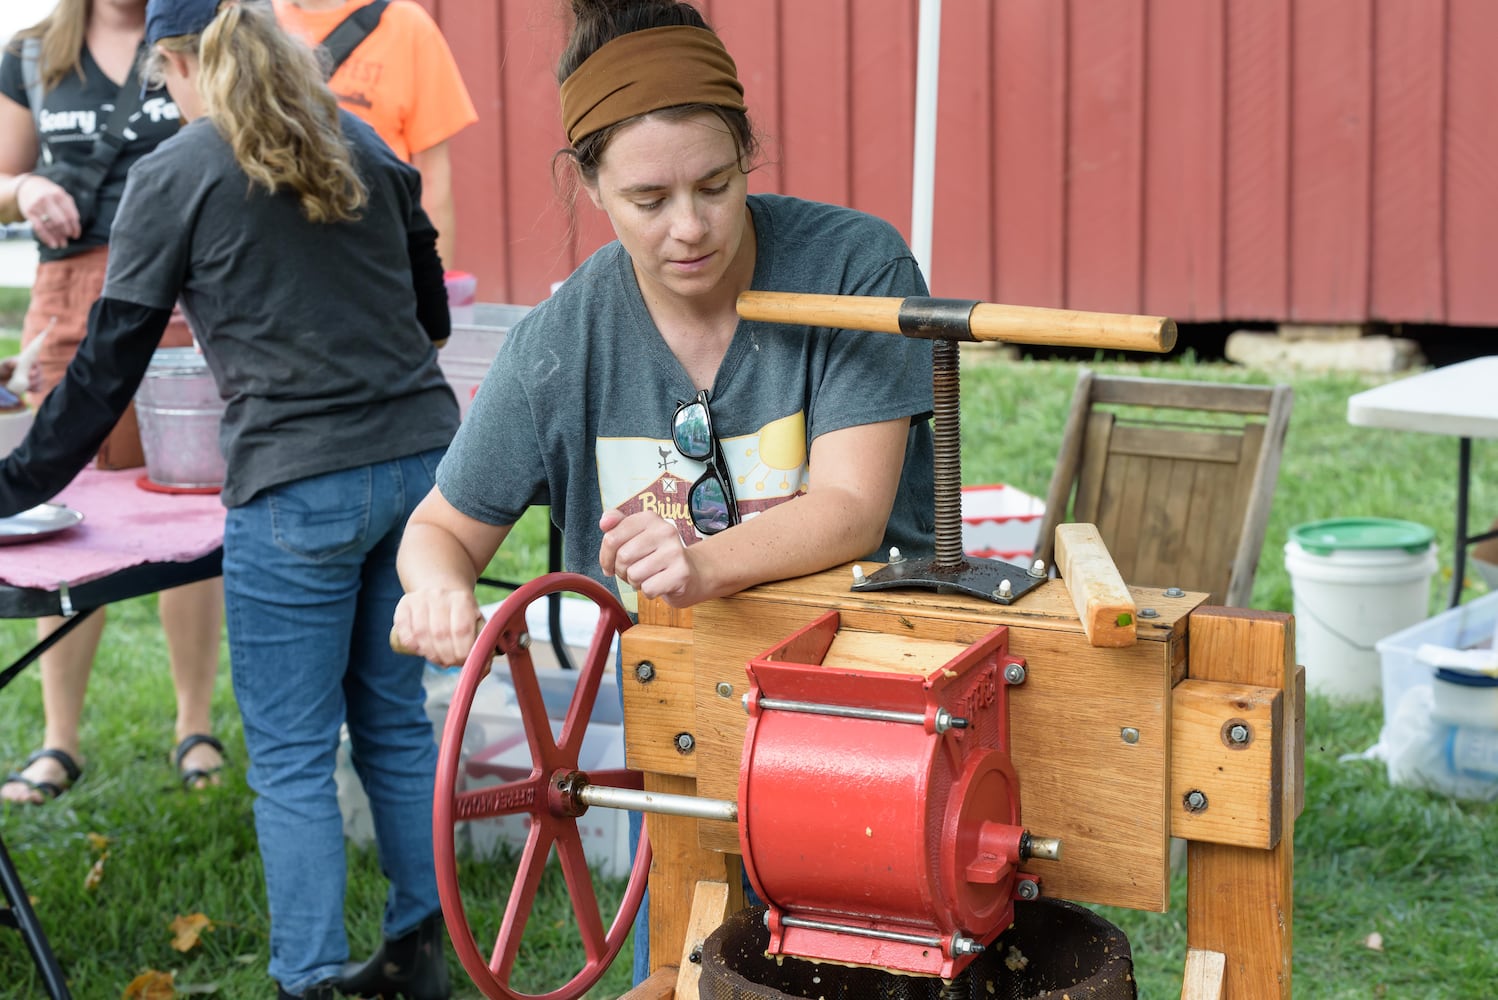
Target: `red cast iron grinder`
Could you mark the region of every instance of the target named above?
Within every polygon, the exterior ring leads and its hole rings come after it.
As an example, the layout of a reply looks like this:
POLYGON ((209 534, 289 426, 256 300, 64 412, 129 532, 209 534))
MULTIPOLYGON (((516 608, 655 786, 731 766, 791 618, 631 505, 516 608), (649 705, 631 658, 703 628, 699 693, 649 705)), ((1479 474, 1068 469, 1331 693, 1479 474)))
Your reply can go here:
POLYGON ((1007 654, 1007 629, 1001 626, 940 667, 910 669, 900 636, 880 637, 876 646, 888 664, 837 655, 832 646, 840 628, 838 612, 829 612, 749 664, 748 724, 739 788, 741 854, 754 889, 768 905, 769 953, 883 968, 952 979, 1012 923, 1014 900, 1039 895, 1039 878, 1018 869, 1026 857, 1059 857, 1059 841, 1031 837, 1020 824, 1019 785, 1009 757, 1007 687, 1024 679, 1024 661, 1007 654))

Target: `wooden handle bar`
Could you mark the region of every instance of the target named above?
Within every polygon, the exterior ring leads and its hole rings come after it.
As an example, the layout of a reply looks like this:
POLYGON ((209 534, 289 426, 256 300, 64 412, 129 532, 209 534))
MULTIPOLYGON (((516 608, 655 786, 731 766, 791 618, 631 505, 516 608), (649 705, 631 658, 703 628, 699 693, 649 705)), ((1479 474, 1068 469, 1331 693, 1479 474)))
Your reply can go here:
POLYGON ((1009 343, 1165 353, 1175 345, 1177 330, 1175 322, 1169 318, 1017 306, 948 299, 850 296, 758 291, 746 291, 737 298, 738 316, 749 320, 894 333, 930 339, 1000 341, 1009 343))

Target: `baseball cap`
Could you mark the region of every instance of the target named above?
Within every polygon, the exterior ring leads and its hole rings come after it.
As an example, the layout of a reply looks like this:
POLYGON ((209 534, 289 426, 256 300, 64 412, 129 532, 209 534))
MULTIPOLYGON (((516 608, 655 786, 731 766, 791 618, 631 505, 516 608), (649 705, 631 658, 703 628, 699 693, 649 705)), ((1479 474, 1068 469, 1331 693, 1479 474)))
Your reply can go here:
POLYGON ((217 15, 220 0, 149 0, 146 15, 146 42, 150 46, 164 38, 201 34, 217 15))

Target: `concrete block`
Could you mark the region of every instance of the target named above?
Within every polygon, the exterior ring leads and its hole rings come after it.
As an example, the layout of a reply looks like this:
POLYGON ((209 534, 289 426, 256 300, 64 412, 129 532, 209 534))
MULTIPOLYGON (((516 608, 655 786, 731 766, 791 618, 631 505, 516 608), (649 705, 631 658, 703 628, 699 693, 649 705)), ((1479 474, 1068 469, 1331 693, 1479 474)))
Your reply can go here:
POLYGON ((1402 371, 1423 362, 1417 341, 1378 335, 1338 341, 1310 340, 1291 341, 1275 333, 1237 331, 1227 338, 1224 350, 1227 360, 1255 369, 1292 369, 1312 371, 1340 371, 1374 373, 1392 373, 1402 371))

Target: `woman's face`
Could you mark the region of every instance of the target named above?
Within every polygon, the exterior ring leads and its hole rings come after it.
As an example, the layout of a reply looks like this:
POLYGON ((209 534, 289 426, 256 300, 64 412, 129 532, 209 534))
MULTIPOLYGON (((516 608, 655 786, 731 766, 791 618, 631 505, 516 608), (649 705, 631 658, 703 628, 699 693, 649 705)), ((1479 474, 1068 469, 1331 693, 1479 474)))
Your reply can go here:
POLYGON ((752 245, 745 246, 747 178, 741 168, 734 139, 716 115, 706 112, 676 122, 648 116, 620 130, 609 144, 599 164, 595 184, 585 185, 593 202, 608 215, 617 237, 628 253, 647 299, 652 291, 682 298, 694 298, 718 290, 726 275, 752 271, 752 261, 741 261, 740 254, 753 254, 752 245))
POLYGON ((149 66, 152 86, 158 82, 164 85, 173 101, 177 106, 183 122, 189 122, 202 115, 202 108, 196 85, 198 61, 195 55, 174 52, 158 46, 153 53, 149 66))

